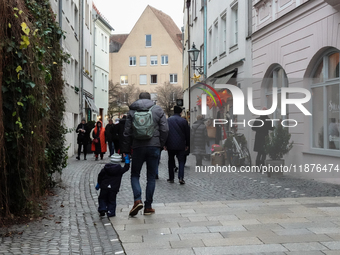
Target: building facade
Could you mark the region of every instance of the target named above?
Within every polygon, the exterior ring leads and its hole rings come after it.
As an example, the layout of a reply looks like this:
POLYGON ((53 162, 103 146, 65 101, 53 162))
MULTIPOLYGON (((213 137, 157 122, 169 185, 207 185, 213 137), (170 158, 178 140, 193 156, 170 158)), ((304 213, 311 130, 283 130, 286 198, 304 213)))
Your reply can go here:
POLYGON ((51 1, 51 6, 55 14, 57 14, 57 19, 62 28, 65 33, 65 39, 62 39, 62 47, 64 51, 70 55, 70 64, 64 63, 64 75, 65 83, 64 94, 66 99, 64 119, 64 126, 71 131, 67 133, 65 137, 66 139, 66 146, 69 146, 68 155, 72 156, 77 148, 76 143, 77 145, 76 135, 74 131, 72 131, 79 124, 80 110, 81 64, 80 66, 81 59, 80 52, 80 41, 81 39, 79 22, 80 20, 80 4, 79 0, 69 1, 64 0, 62 1, 51 1))
MULTIPOLYGON (((296 105, 288 105, 285 110, 287 114, 283 116, 283 110, 280 103, 271 117, 278 119, 291 119, 298 125, 289 128, 294 144, 292 151, 286 157, 287 164, 319 164, 323 166, 328 164, 337 162, 340 155, 339 140, 339 126, 340 112, 339 91, 340 79, 339 74, 340 24, 340 5, 338 1, 326 0, 316 0, 312 1, 304 0, 258 0, 253 2, 253 17, 252 52, 253 60, 252 67, 254 104, 258 109, 263 105, 269 109, 272 105, 273 97, 277 95, 280 102, 282 88, 305 88, 311 92, 311 100, 303 105, 312 115, 305 115, 296 105)), ((307 173, 309 177, 326 177, 315 171, 307 173)), ((295 93, 289 93, 288 98, 300 98, 304 95, 295 93)), ((338 172, 328 172, 328 177, 334 177, 338 172)))
POLYGON ((94 21, 94 75, 93 79, 94 83, 94 100, 95 104, 98 109, 98 114, 95 119, 99 119, 106 123, 107 119, 108 101, 109 95, 108 91, 109 91, 108 83, 109 79, 109 41, 111 33, 113 29, 103 15, 99 11, 93 3, 94 21))
POLYGON ((148 5, 128 36, 124 35, 112 35, 110 42, 110 79, 114 84, 118 83, 122 86, 130 85, 134 85, 142 91, 146 91, 155 95, 157 86, 163 85, 167 83, 182 86, 182 52, 181 33, 179 29, 170 17, 166 14, 148 5))

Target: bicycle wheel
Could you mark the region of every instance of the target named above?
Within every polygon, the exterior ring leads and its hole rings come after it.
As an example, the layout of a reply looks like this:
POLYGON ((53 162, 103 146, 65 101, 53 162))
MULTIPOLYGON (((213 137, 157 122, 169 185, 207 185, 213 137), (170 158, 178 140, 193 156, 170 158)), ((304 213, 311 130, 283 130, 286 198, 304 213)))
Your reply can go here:
POLYGON ((238 153, 236 148, 234 144, 233 146, 230 154, 230 159, 229 161, 231 166, 238 166, 240 164, 239 153, 238 153))
POLYGON ((242 160, 242 162, 241 162, 243 166, 251 166, 251 158, 250 153, 247 147, 245 146, 244 146, 241 148, 242 152, 242 153, 244 157, 242 160))

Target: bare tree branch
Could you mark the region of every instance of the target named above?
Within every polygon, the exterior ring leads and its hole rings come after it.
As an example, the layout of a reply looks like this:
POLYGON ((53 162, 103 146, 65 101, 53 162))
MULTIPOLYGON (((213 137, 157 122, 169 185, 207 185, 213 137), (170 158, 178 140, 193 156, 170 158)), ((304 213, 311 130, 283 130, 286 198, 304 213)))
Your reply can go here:
POLYGON ((157 104, 161 106, 166 114, 169 116, 171 112, 171 110, 176 103, 176 99, 182 99, 183 97, 183 92, 182 87, 178 85, 173 85, 168 82, 163 85, 156 88, 157 98, 157 104))

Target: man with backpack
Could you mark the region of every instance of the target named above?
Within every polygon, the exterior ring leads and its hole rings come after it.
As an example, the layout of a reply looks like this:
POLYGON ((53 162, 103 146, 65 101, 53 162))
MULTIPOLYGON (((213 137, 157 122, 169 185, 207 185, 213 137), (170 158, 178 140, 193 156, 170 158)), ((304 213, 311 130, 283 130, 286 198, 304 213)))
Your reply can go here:
POLYGON ((140 173, 144 162, 146 162, 147 170, 146 199, 144 203, 144 215, 150 215, 156 211, 152 208, 153 196, 155 188, 155 179, 158 166, 158 160, 160 156, 160 151, 165 144, 168 134, 168 126, 165 114, 161 107, 154 104, 149 93, 147 92, 143 92, 139 95, 139 99, 130 105, 130 110, 127 116, 123 136, 123 142, 121 149, 124 154, 129 154, 132 148, 131 184, 134 197, 134 204, 129 214, 130 216, 134 216, 143 208, 141 187, 139 181, 140 173))

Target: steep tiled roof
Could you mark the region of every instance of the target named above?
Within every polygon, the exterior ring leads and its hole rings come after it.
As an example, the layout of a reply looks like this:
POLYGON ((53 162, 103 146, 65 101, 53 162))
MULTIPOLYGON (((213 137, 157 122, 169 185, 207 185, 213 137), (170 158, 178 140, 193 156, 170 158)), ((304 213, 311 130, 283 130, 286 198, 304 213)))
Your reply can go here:
POLYGON ((110 38, 110 42, 116 42, 122 45, 125 41, 129 35, 130 34, 113 34, 115 35, 111 35, 110 38))
POLYGON ((170 16, 169 16, 161 11, 154 8, 149 5, 149 6, 161 23, 167 31, 170 36, 173 40, 174 42, 181 52, 182 52, 183 48, 181 40, 179 38, 181 38, 181 36, 179 37, 178 34, 182 35, 181 34, 181 32, 170 16))

